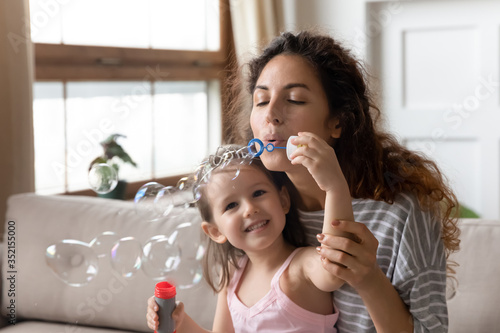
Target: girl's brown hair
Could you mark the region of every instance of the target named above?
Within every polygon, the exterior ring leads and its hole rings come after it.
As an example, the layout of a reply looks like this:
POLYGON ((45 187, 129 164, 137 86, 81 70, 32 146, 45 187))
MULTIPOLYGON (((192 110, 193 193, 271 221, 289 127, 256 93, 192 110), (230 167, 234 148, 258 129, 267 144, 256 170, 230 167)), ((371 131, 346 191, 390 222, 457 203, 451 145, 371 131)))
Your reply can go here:
MULTIPOLYGON (((210 287, 217 293, 221 291, 223 287, 228 285, 230 280, 230 270, 231 266, 238 268, 238 259, 245 253, 241 250, 236 248, 227 241, 221 244, 215 242, 206 235, 206 250, 203 259, 203 273, 206 280, 210 287)), ((264 173, 275 186, 279 192, 284 186, 289 193, 291 202, 289 211, 286 215, 286 222, 282 234, 286 242, 296 247, 306 246, 306 235, 302 225, 299 220, 295 202, 297 197, 296 189, 288 178, 284 172, 276 172, 267 170, 259 158, 253 158, 248 165, 257 169, 264 173)), ((203 184, 210 181, 210 175, 215 173, 223 167, 214 167, 206 164, 215 159, 220 158, 222 153, 234 156, 226 165, 238 166, 243 160, 237 156, 234 152, 241 151, 242 147, 233 145, 218 150, 216 154, 209 157, 206 162, 202 163, 203 174, 198 174, 197 177, 205 180, 199 187, 199 193, 200 197, 197 202, 197 206, 203 221, 214 223, 212 209, 209 201, 206 195, 206 188, 203 184)))
MULTIPOLYGON (((266 64, 274 57, 280 55, 297 55, 303 57, 315 70, 326 93, 331 118, 338 119, 342 132, 341 137, 334 144, 335 151, 344 175, 349 185, 351 196, 355 198, 368 198, 393 203, 398 193, 411 192, 415 194, 422 208, 430 210, 442 225, 442 236, 447 256, 459 248, 459 231, 457 224, 458 201, 435 162, 425 156, 409 150, 397 142, 394 137, 375 126, 379 121, 381 112, 376 105, 366 83, 367 74, 362 64, 347 50, 331 37, 307 31, 303 31, 296 34, 286 32, 277 37, 264 49, 262 53, 247 64, 247 94, 241 94, 241 78, 238 74, 233 76, 230 108, 227 122, 232 124, 233 131, 227 137, 234 142, 248 142, 252 135, 249 123, 251 108, 248 107, 248 94, 252 95, 257 81, 266 64)), ((449 271, 454 272, 449 265, 449 271)))

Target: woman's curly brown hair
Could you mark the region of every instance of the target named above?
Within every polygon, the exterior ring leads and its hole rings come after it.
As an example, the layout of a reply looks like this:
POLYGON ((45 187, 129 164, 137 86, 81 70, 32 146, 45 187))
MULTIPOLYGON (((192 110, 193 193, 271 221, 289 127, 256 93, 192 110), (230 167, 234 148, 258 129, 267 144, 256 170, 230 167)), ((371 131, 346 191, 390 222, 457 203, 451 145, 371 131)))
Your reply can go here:
MULTIPOLYGON (((246 143, 252 136, 249 121, 251 109, 248 105, 248 94, 252 95, 257 81, 263 69, 272 58, 279 55, 297 55, 303 57, 316 71, 327 96, 331 118, 337 118, 342 129, 341 137, 334 144, 336 154, 353 198, 368 198, 393 203, 398 193, 411 192, 415 194, 422 208, 430 210, 442 223, 442 236, 447 256, 459 248, 459 231, 457 224, 458 201, 435 162, 425 156, 409 150, 402 145, 391 135, 376 127, 381 115, 380 109, 376 106, 366 83, 368 75, 362 64, 346 49, 330 36, 307 31, 303 31, 296 34, 286 32, 277 37, 265 48, 261 54, 247 64, 247 82, 246 93, 241 93, 241 78, 237 75, 233 76, 231 97, 233 101, 229 102, 228 122, 232 124, 232 132, 227 136, 233 142, 246 143)), ((452 266, 448 265, 448 271, 453 272, 452 266)))

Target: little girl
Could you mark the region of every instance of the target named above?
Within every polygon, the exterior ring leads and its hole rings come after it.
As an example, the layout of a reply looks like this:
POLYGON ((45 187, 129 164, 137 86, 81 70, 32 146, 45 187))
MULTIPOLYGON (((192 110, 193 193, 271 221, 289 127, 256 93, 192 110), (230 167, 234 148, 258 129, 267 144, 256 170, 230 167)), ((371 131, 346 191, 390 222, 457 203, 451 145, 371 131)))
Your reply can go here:
MULTIPOLYGON (((210 157, 198 176, 207 181, 200 189, 201 198, 197 203, 203 220, 202 229, 211 240, 205 256, 205 277, 214 290, 218 292, 218 299, 212 332, 337 332, 334 327, 338 314, 333 304, 331 292, 339 288, 344 282, 331 274, 322 267, 322 259, 317 252, 318 248, 304 247, 305 237, 293 205, 293 190, 284 174, 268 171, 256 157, 249 163, 239 155, 241 149, 229 147, 210 157), (214 273, 213 267, 220 267, 219 275, 214 273)), ((337 219, 353 220, 351 200, 345 179, 336 179, 331 169, 332 160, 336 160, 333 149, 323 140, 311 133, 299 133, 311 137, 310 144, 299 148, 291 155, 292 164, 303 164, 325 193, 325 221, 320 239, 324 233, 336 234, 331 222, 337 219)), ((183 303, 179 303, 172 316, 176 323, 176 332, 209 332, 195 323, 184 311, 183 303)), ((158 327, 157 305, 152 296, 148 301, 148 325, 152 330, 158 327)))

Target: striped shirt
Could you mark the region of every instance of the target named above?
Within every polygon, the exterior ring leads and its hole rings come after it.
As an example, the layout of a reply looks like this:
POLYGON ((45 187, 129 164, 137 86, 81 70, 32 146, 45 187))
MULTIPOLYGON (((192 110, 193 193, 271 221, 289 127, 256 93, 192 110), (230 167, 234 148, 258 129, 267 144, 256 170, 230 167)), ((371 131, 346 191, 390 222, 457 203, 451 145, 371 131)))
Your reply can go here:
MULTIPOLYGON (((354 199, 352 202, 355 221, 364 223, 378 240, 377 260, 378 264, 398 292, 401 298, 407 305, 414 319, 414 332, 447 332, 448 318, 446 300, 446 263, 444 247, 441 237, 441 224, 428 212, 421 210, 417 198, 411 195, 399 194, 392 205, 381 201, 376 201, 369 199, 354 199)), ((340 312, 337 327, 340 333, 347 332, 376 332, 374 325, 360 297, 353 288, 345 284, 340 289, 334 292, 334 301, 340 312)), ((314 236, 322 231, 324 211, 308 212, 300 211, 300 218, 306 229, 309 243, 315 247, 318 243, 314 236)))

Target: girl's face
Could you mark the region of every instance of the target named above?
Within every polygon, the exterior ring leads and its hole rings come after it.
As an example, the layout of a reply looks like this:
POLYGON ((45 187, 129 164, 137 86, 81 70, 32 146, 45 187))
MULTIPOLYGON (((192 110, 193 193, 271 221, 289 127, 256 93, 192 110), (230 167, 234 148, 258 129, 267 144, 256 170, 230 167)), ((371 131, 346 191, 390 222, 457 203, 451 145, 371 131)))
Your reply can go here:
POLYGON ((285 214, 288 212, 290 203, 288 193, 284 188, 279 192, 267 176, 260 170, 249 165, 240 165, 236 167, 229 166, 211 175, 205 192, 212 211, 214 223, 202 223, 203 230, 215 241, 221 243, 228 241, 235 247, 241 249, 247 253, 267 249, 274 244, 283 241, 281 235, 286 222, 285 214), (234 179, 237 168, 241 169, 239 175, 234 179))
MULTIPOLYGON (((300 132, 311 132, 321 137, 328 142, 333 138, 340 137, 340 128, 335 128, 339 121, 330 118, 327 98, 318 76, 312 66, 303 58, 297 55, 278 55, 268 62, 257 81, 253 96, 253 105, 250 120, 251 127, 254 137, 261 139, 266 146, 269 142, 276 146, 285 146, 289 137, 300 132)), ((293 167, 288 160, 284 149, 278 149, 270 153, 265 151, 260 157, 268 169, 278 171, 287 171, 293 167)))

